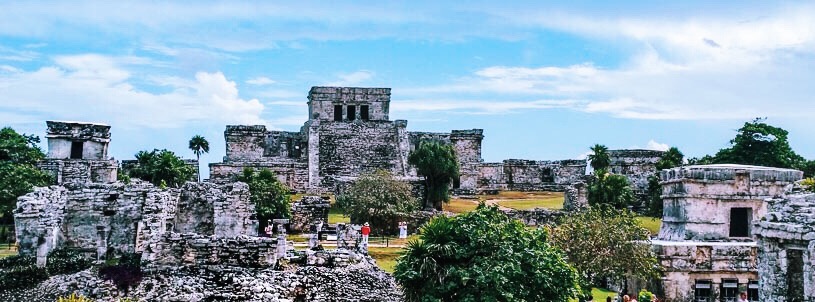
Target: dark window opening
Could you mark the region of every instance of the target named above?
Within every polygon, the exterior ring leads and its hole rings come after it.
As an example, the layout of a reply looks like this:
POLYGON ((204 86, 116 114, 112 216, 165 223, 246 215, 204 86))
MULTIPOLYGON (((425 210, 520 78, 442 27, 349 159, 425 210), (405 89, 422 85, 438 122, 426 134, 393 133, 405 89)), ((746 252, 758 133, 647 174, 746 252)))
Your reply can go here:
POLYGON ((723 279, 721 286, 721 301, 726 302, 736 302, 739 294, 738 285, 738 279, 723 279))
POLYGON ((788 302, 804 302, 804 272, 803 268, 804 264, 803 259, 803 252, 800 250, 795 250, 789 249, 786 251, 787 255, 787 277, 786 275, 787 287, 786 294, 788 302))
POLYGON ((453 188, 456 189, 460 188, 460 178, 456 177, 457 178, 453 178, 453 188))
POLYGON ((70 158, 73 159, 82 159, 83 147, 83 142, 73 142, 72 141, 70 158))
POLYGON ((335 105, 334 108, 334 121, 342 121, 343 118, 342 105, 335 105))
POLYGON ((361 120, 366 121, 370 120, 369 119, 369 106, 367 105, 361 105, 360 108, 360 116, 361 120))
POLYGON ((751 218, 752 208, 732 208, 730 215, 730 237, 750 237, 750 231, 749 227, 751 218))
POLYGON ((694 291, 694 302, 712 302, 712 290, 711 292, 712 282, 709 280, 696 280, 694 291))
POLYGON ((356 119, 356 108, 354 105, 351 105, 347 106, 347 119, 350 121, 352 121, 356 119))
POLYGON ((756 280, 750 280, 748 284, 747 292, 749 301, 758 301, 759 297, 758 290, 759 292, 759 282, 756 280))
POLYGON ((115 194, 110 194, 107 199, 107 201, 115 201, 119 198, 119 194, 113 193, 115 194))

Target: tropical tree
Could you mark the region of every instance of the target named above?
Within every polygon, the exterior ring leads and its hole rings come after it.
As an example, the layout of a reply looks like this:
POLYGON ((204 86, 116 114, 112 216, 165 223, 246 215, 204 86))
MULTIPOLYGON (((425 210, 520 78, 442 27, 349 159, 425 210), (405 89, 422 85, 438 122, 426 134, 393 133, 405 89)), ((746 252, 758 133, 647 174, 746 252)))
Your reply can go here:
POLYGON ((157 186, 165 186, 178 187, 190 179, 194 173, 194 169, 186 164, 182 159, 177 156, 172 152, 165 149, 160 150, 155 149, 151 151, 139 151, 135 156, 138 163, 135 167, 128 172, 130 177, 137 178, 150 182, 157 186))
POLYGON ((282 183, 278 179, 272 171, 266 168, 258 170, 250 168, 245 168, 239 176, 237 180, 248 184, 250 193, 250 200, 255 206, 258 220, 262 223, 268 220, 275 219, 284 219, 290 217, 290 200, 289 189, 282 183))
POLYGON ((590 164, 594 171, 607 170, 611 162, 610 155, 606 146, 600 144, 596 144, 590 148, 593 154, 589 154, 588 157, 590 164))
POLYGON ((38 137, 31 135, 19 134, 10 127, 0 128, 0 223, 9 223, 12 217, 11 212, 16 206, 17 198, 32 191, 33 187, 49 185, 53 179, 52 176, 38 169, 35 164, 44 158, 45 154, 36 144, 40 142, 38 137))
MULTIPOLYGON (((189 149, 192 150, 200 164, 200 156, 205 153, 209 153, 209 144, 207 140, 203 137, 199 135, 195 135, 190 139, 189 144, 189 149)), ((200 180, 200 174, 199 176, 199 182, 200 180)))
POLYGON ((421 141, 419 145, 409 156, 408 162, 416 167, 418 174, 424 177, 426 188, 426 193, 424 197, 424 208, 431 209, 442 210, 442 202, 448 202, 450 198, 449 191, 450 186, 454 178, 459 178, 459 166, 455 151, 451 145, 435 141, 421 141))
POLYGON ((594 172, 594 177, 589 182, 587 187, 588 199, 589 205, 593 206, 598 205, 608 205, 620 209, 635 205, 636 200, 629 181, 626 176, 611 173, 606 170, 602 169, 594 172))
POLYGON ((652 252, 648 243, 650 233, 647 229, 641 226, 633 212, 626 210, 618 210, 608 206, 594 206, 586 210, 564 217, 560 223, 550 228, 550 237, 552 244, 561 249, 565 254, 568 262, 576 268, 582 280, 582 287, 587 288, 604 278, 620 281, 622 276, 632 276, 646 278, 655 276, 657 263, 656 255, 652 252))
MULTIPOLYGON (((648 198, 648 208, 646 214, 653 217, 662 217, 663 211, 663 204, 661 196, 662 194, 662 188, 660 184, 660 174, 658 172, 648 177, 648 186, 647 190, 648 198)), ((655 165, 657 170, 660 171, 666 169, 670 169, 682 165, 685 157, 679 149, 671 146, 655 165)))
POLYGON ((747 122, 738 130, 735 138, 730 141, 731 146, 720 150, 714 156, 706 156, 700 159, 696 159, 692 162, 702 164, 740 164, 787 168, 799 168, 807 164, 805 159, 793 151, 788 141, 788 131, 765 123, 764 119, 758 118, 751 122, 747 122))
POLYGON ((474 211, 453 217, 440 216, 431 220, 420 231, 420 240, 410 241, 403 255, 397 261, 394 276, 403 289, 407 301, 567 301, 579 294, 578 277, 575 271, 564 259, 560 251, 550 244, 545 229, 530 230, 518 221, 507 217, 494 206, 488 208, 482 204, 474 211))
POLYGON ((379 170, 373 173, 364 174, 355 181, 353 185, 337 197, 336 204, 345 214, 350 216, 353 223, 361 224, 368 221, 374 229, 389 232, 395 231, 399 218, 403 218, 418 208, 419 204, 413 194, 411 184, 395 179, 392 174, 384 170, 379 170))

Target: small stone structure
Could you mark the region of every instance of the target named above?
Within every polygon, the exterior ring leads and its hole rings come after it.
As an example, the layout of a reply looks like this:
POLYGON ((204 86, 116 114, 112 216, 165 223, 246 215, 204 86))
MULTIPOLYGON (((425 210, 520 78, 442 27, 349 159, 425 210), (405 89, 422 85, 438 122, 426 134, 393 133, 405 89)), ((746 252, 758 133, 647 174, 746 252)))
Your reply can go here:
POLYGON ((55 184, 96 182, 103 183, 111 183, 117 180, 118 163, 108 157, 108 147, 110 140, 110 126, 96 123, 57 121, 47 121, 47 132, 46 137, 49 150, 45 159, 37 164, 39 168, 51 174, 54 178, 55 184))
POLYGON ((768 201, 768 213, 759 221, 755 225, 754 234, 758 240, 759 247, 758 264, 758 271, 760 279, 759 301, 815 301, 815 193, 786 196, 786 198, 776 198, 768 201))
POLYGON ((563 210, 568 211, 575 211, 587 208, 589 207, 588 202, 588 189, 586 183, 582 181, 578 181, 569 186, 566 190, 564 195, 564 199, 563 210))
POLYGON ((794 182, 802 179, 802 172, 788 169, 738 165, 705 165, 681 167, 662 171, 662 181, 664 210, 662 226, 656 240, 652 240, 652 246, 656 252, 664 274, 659 283, 666 301, 727 301, 735 298, 740 290, 747 290, 752 302, 758 299, 758 274, 757 261, 758 247, 751 233, 750 226, 767 212, 766 198, 781 197, 791 189, 794 182))
POLYGON ((291 210, 291 218, 289 228, 292 232, 308 232, 313 224, 319 221, 327 225, 328 221, 328 215, 330 204, 330 200, 319 196, 303 196, 300 201, 292 203, 291 210))

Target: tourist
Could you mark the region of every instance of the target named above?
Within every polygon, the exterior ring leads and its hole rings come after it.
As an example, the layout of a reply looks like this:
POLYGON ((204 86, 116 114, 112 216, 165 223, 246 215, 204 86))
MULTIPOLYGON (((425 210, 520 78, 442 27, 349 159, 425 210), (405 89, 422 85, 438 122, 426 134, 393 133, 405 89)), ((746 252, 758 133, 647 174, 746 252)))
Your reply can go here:
POLYGON ((623 298, 623 302, 631 302, 631 298, 627 295, 624 295, 623 298))
POLYGON ((739 298, 738 302, 749 302, 748 298, 747 297, 747 293, 745 292, 741 292, 739 298))
POLYGON ((606 301, 607 302, 612 302, 612 300, 611 296, 607 296, 606 301))
POLYGON ((361 229, 362 237, 362 244, 366 246, 367 248, 369 235, 371 231, 371 229, 367 221, 361 229))
POLYGON ((399 238, 402 239, 406 239, 407 237, 407 223, 405 222, 399 222, 399 238))
POLYGON ((267 225, 264 230, 264 231, 267 237, 272 237, 273 231, 273 225, 271 220, 269 220, 267 221, 267 225))

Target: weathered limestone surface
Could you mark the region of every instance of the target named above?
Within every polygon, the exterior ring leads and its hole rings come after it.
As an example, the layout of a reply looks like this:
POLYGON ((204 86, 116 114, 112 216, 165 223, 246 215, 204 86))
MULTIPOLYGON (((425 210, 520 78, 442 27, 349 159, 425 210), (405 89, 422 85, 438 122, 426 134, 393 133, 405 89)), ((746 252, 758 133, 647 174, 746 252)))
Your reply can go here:
POLYGON ((563 209, 566 211, 575 211, 587 208, 589 207, 588 202, 588 191, 586 183, 582 181, 578 181, 567 187, 564 196, 564 202, 563 209))
POLYGON ((249 267, 271 267, 275 265, 278 259, 276 255, 277 247, 277 238, 247 236, 243 235, 232 237, 209 236, 191 233, 183 234, 170 232, 164 234, 160 245, 146 253, 143 256, 151 266, 165 266, 169 267, 182 266, 191 266, 198 267, 206 265, 215 265, 249 267))
POLYGON ((752 222, 766 214, 765 199, 781 196, 792 187, 793 183, 802 178, 802 172, 796 170, 740 165, 707 165, 705 166, 686 166, 662 171, 662 179, 664 211, 663 223, 658 238, 664 240, 727 240, 729 236, 731 208, 750 208, 752 222))
POLYGON ((754 235, 758 238, 759 250, 759 261, 758 270, 760 277, 760 287, 761 301, 815 301, 815 194, 803 194, 791 195, 784 198, 776 198, 768 201, 769 207, 768 212, 761 221, 756 222, 754 235))
POLYGON ((330 200, 317 196, 303 196, 300 201, 293 203, 291 209, 291 217, 289 226, 289 230, 296 232, 308 232, 312 224, 321 221, 326 225, 328 222, 328 215, 330 204, 330 200))
POLYGON ((613 173, 623 175, 627 177, 633 186, 633 190, 638 199, 643 202, 647 199, 648 177, 657 172, 655 165, 666 152, 662 151, 637 149, 629 149, 627 150, 609 150, 609 155, 611 160, 609 170, 613 173))
POLYGON ((180 189, 160 189, 147 182, 135 180, 130 184, 116 183, 111 184, 99 183, 71 184, 41 188, 19 198, 15 214, 15 226, 21 254, 32 254, 49 251, 61 246, 73 247, 105 254, 109 249, 117 253, 126 252, 140 252, 150 243, 157 243, 166 231, 176 230, 228 237, 244 234, 256 234, 257 222, 254 218, 254 207, 249 201, 248 187, 244 184, 220 185, 208 183, 187 183, 180 189))
POLYGON ((81 159, 98 160, 103 160, 107 159, 108 145, 110 141, 110 126, 96 123, 56 121, 46 121, 48 127, 46 136, 48 143, 48 150, 47 158, 56 159, 68 159, 72 158, 72 144, 75 142, 82 144, 81 153, 81 159))

